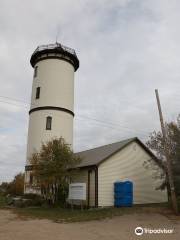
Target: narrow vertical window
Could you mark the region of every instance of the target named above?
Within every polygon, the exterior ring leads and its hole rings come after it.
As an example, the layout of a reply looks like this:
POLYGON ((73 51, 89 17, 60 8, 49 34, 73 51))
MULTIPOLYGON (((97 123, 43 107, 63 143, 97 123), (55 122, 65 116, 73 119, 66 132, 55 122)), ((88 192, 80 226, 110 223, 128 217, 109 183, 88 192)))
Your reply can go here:
POLYGON ((37 87, 36 90, 36 99, 39 99, 40 97, 40 87, 37 87))
POLYGON ((52 124, 52 117, 48 116, 46 119, 46 130, 51 130, 52 124))
POLYGON ((38 71, 38 67, 37 65, 34 69, 34 77, 37 77, 38 71))
POLYGON ((30 175, 30 179, 29 183, 32 184, 33 184, 33 176, 31 172, 30 175))

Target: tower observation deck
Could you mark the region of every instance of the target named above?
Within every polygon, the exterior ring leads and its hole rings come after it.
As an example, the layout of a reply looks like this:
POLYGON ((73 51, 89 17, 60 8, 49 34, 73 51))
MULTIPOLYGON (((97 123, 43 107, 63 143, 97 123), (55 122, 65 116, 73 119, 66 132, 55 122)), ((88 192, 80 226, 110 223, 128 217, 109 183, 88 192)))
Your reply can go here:
POLYGON ((30 62, 33 68, 37 62, 48 58, 61 58, 69 62, 74 65, 75 71, 79 68, 79 61, 76 54, 75 50, 71 48, 65 46, 59 43, 57 43, 53 44, 41 45, 36 48, 31 57, 30 62), (57 55, 54 55, 55 54, 57 55))

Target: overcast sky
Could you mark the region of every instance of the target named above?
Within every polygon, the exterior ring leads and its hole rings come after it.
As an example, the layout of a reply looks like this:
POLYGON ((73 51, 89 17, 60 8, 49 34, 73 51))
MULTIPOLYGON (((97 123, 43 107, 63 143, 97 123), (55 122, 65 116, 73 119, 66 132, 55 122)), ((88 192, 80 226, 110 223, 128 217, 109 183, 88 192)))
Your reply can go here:
POLYGON ((59 42, 75 49, 80 60, 80 67, 75 74, 75 112, 76 116, 74 120, 74 150, 79 151, 136 136, 145 142, 151 131, 160 129, 159 121, 154 92, 155 87, 159 89, 164 116, 167 121, 175 120, 179 112, 180 88, 180 1, 176 0, 68 0, 12 0, 0 0, 0 127, 0 181, 8 181, 17 173, 24 170, 26 158, 26 150, 28 123, 28 114, 31 92, 33 70, 29 63, 30 56, 37 46, 42 44, 55 43, 57 34, 59 42))

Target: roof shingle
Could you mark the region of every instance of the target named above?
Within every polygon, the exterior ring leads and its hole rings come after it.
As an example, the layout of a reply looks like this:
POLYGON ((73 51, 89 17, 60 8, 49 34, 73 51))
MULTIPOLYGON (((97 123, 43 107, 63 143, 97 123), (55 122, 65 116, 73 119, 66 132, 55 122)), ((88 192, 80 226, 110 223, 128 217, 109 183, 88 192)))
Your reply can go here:
POLYGON ((116 152, 120 150, 126 146, 128 144, 138 139, 136 138, 131 138, 122 141, 106 145, 95 148, 80 152, 74 154, 82 159, 82 162, 77 166, 79 167, 83 167, 97 165, 105 159, 107 158, 116 152))

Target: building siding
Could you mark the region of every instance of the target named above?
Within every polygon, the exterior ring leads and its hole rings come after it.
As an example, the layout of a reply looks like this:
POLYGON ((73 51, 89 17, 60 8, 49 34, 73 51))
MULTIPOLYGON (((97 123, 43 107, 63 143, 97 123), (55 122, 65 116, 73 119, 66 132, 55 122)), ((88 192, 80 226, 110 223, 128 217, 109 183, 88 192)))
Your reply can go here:
MULTIPOLYGON (((41 59, 36 63, 34 67, 37 68, 37 75, 33 77, 31 100, 30 114, 29 119, 28 138, 27 149, 27 156, 26 165, 31 165, 29 160, 34 152, 39 152, 42 146, 42 144, 52 140, 54 138, 58 138, 63 137, 69 145, 72 150, 73 148, 73 122, 74 100, 74 69, 73 65, 65 60, 58 58, 56 54, 56 50, 53 51, 55 52, 50 55, 55 57, 53 58, 41 59), (51 130, 46 130, 46 119, 48 116, 52 117, 52 126, 51 130), (36 97, 37 89, 40 88, 39 98, 36 97), (52 109, 53 106, 57 109, 52 109), (67 111, 60 111, 63 109, 67 111), (45 107, 46 109, 41 109, 45 107)), ((27 183, 28 185, 29 177, 27 171, 25 171, 25 192, 30 194, 30 191, 35 191, 30 189, 30 187, 26 188, 27 183)))
POLYGON ((71 144, 70 147, 72 148, 73 131, 69 130, 73 128, 73 116, 65 112, 52 110, 44 110, 40 111, 32 112, 29 117, 29 128, 28 135, 27 156, 27 160, 26 165, 30 165, 29 159, 32 155, 35 152, 39 152, 42 146, 42 143, 45 143, 51 140, 56 137, 57 138, 63 137, 66 141, 67 143, 71 144), (49 116, 53 117, 52 118, 52 129, 50 130, 46 130, 46 118, 49 116))
MULTIPOLYGON (((88 169, 82 169, 78 171, 75 175, 72 180, 72 182, 86 183, 86 201, 83 203, 86 205, 88 205, 88 169)), ((95 174, 94 170, 91 170, 90 173, 89 192, 90 192, 89 199, 89 206, 94 207, 95 205, 95 174)))
MULTIPOLYGON (((37 76, 33 80, 31 99, 31 105, 30 109, 47 106, 59 107, 67 109, 73 112, 74 106, 74 69, 72 65, 65 61, 57 59, 46 59, 38 62, 34 67, 38 67, 37 76), (40 87, 40 98, 36 100, 36 91, 37 87, 40 87)), ((32 112, 29 117, 28 141, 27 148, 27 160, 26 164, 29 165, 29 158, 34 152, 39 151, 42 145, 42 142, 46 142, 50 140, 55 137, 63 137, 73 150, 73 116, 66 112, 54 110, 42 110, 40 111, 32 112), (52 116, 52 129, 47 131, 46 128, 46 117, 52 116)))
POLYGON ((98 206, 114 206, 114 187, 113 185, 115 181, 122 181, 129 180, 133 182, 133 188, 134 186, 133 192, 134 204, 156 203, 161 202, 167 202, 167 191, 154 190, 159 184, 161 182, 153 178, 154 170, 150 169, 152 168, 146 169, 144 166, 144 162, 152 157, 137 143, 133 142, 123 149, 117 153, 116 153, 108 159, 100 164, 98 170, 98 206))

